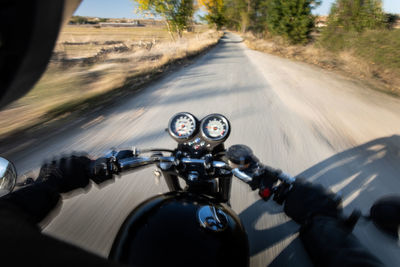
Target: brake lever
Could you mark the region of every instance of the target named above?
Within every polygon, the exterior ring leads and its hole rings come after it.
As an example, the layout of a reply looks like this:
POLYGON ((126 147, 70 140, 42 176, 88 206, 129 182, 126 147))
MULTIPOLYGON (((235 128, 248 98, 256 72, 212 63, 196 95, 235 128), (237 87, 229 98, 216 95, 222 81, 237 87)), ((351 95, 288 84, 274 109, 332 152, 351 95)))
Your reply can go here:
POLYGON ((265 201, 268 201, 271 196, 273 192, 273 188, 269 185, 271 184, 266 184, 264 180, 261 176, 263 175, 263 173, 255 172, 254 171, 254 176, 252 176, 243 171, 242 172, 239 168, 236 168, 232 169, 232 174, 236 177, 250 186, 252 190, 256 190, 259 189, 258 193, 261 198, 265 201))
POLYGON ((253 178, 244 172, 240 170, 238 169, 240 168, 235 168, 231 170, 232 174, 240 180, 248 184, 250 184, 253 180, 253 178))

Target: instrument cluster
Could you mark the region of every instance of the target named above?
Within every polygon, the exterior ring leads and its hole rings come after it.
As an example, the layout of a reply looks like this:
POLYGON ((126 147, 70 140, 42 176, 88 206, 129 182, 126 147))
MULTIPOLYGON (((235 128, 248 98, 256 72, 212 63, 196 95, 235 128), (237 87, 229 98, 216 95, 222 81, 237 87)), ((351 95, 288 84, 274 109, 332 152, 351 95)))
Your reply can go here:
POLYGON ((205 117, 201 120, 199 120, 193 115, 187 112, 182 112, 176 114, 170 119, 168 129, 170 136, 179 143, 183 143, 193 147, 196 149, 203 148, 210 149, 223 142, 229 137, 230 131, 230 124, 227 118, 220 114, 211 114, 205 117))

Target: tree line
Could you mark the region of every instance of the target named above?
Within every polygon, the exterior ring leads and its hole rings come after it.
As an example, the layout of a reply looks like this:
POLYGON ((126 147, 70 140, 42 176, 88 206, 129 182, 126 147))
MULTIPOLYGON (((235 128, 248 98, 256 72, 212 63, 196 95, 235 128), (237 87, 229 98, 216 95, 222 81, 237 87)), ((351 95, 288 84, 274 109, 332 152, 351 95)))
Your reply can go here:
MULTIPOLYGON (((191 26, 196 9, 201 8, 207 12, 202 18, 219 29, 223 27, 234 30, 245 32, 249 31, 261 35, 279 35, 292 44, 304 44, 308 42, 314 29, 316 17, 311 12, 321 4, 321 0, 196 0, 135 0, 141 12, 146 12, 164 19, 170 32, 175 32, 181 37, 184 30, 191 26)), ((346 32, 350 31, 361 32, 367 29, 376 29, 388 27, 397 17, 387 15, 382 11, 382 0, 336 0, 331 9, 324 32, 325 37, 338 32, 346 32)))

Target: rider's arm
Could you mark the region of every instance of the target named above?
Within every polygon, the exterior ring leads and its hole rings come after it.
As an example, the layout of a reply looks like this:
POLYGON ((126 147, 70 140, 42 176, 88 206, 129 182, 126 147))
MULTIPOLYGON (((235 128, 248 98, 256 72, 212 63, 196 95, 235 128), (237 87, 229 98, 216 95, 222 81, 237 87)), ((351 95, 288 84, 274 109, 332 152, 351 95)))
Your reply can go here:
POLYGON ((352 231, 348 229, 337 219, 332 217, 320 216, 315 216, 311 221, 301 227, 300 234, 300 238, 305 248, 313 262, 316 266, 330 266, 334 267, 341 266, 364 266, 368 267, 379 266, 383 266, 383 264, 365 248, 351 232, 352 231))
POLYGON ((87 186, 89 182, 89 167, 91 162, 87 157, 70 156, 42 165, 38 178, 34 184, 13 192, 1 198, 0 199, 3 203, 7 203, 12 206, 20 210, 26 215, 26 219, 33 223, 37 223, 43 220, 57 204, 60 198, 60 193, 65 193, 79 188, 83 188, 87 186))
POLYGON ((2 266, 120 266, 115 263, 109 261, 96 255, 62 241, 41 233, 37 223, 44 219, 51 210, 56 206, 59 201, 61 193, 83 187, 88 184, 88 179, 85 175, 86 164, 91 160, 80 157, 69 157, 43 166, 39 175, 38 182, 0 198, 0 248, 1 262, 2 266))
POLYGON ((364 247, 352 233, 352 228, 346 225, 341 217, 341 201, 331 192, 318 185, 314 185, 299 179, 294 183, 293 187, 287 195, 284 206, 284 210, 286 214, 301 225, 300 234, 300 238, 313 263, 317 266, 382 266, 384 265, 364 247))
MULTIPOLYGON (((41 233, 37 225, 31 222, 31 216, 30 212, 26 212, 18 207, 13 205, 11 201, 0 199, 0 245, 1 265, 4 266, 120 266, 116 264, 84 250, 61 241, 41 233)), ((25 192, 31 191, 27 189, 25 192)))
POLYGON ((43 220, 54 208, 57 204, 59 202, 60 196, 59 192, 53 186, 49 186, 48 184, 42 182, 40 183, 36 183, 32 185, 13 192, 7 195, 0 198, 0 202, 2 206, 6 206, 10 207, 9 209, 17 211, 24 214, 24 219, 28 221, 33 224, 36 224, 43 220))

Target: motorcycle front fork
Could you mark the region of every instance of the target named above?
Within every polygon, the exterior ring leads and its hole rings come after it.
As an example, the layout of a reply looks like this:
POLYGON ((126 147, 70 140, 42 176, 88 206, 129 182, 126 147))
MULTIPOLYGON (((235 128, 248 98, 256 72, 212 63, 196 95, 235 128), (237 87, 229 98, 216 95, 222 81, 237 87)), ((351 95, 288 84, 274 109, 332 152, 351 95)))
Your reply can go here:
MULTIPOLYGON (((230 196, 231 193, 232 177, 225 177, 221 178, 218 178, 218 187, 217 192, 205 192, 200 190, 198 193, 200 193, 213 196, 220 202, 229 204, 230 196)), ((167 173, 168 172, 163 172, 163 175, 166 183, 168 187, 169 191, 173 192, 174 191, 181 191, 183 190, 179 182, 179 178, 175 175, 167 173)), ((187 188, 190 192, 190 187, 188 187, 184 189, 186 190, 187 188)))

